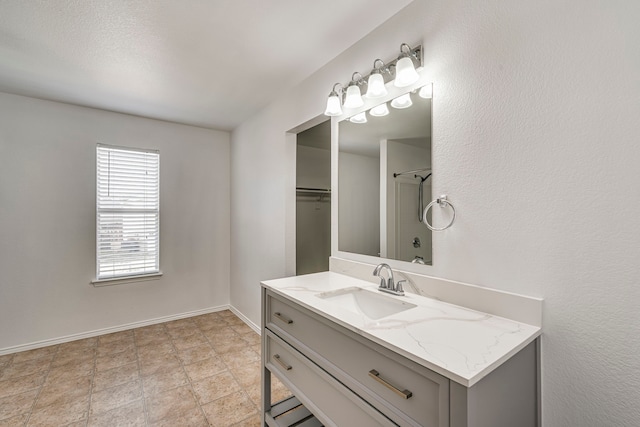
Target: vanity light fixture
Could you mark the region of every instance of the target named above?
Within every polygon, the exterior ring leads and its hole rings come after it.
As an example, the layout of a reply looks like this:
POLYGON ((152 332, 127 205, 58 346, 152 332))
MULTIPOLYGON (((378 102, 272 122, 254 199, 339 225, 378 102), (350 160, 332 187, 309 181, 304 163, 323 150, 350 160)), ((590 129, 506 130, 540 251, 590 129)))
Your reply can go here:
POLYGON ((359 86, 361 84, 363 84, 362 80, 362 75, 358 72, 353 72, 352 79, 347 88, 345 100, 344 105, 345 108, 356 108, 360 107, 364 105, 364 101, 362 98, 359 86))
POLYGON ((370 116, 379 117, 385 116, 389 114, 389 110, 387 106, 387 103, 383 103, 373 108, 369 111, 370 116))
POLYGON ((406 94, 400 96, 396 98, 391 101, 391 106, 394 108, 399 109, 403 109, 408 108, 413 105, 412 104, 410 93, 406 93, 406 94))
POLYGON ((366 114, 365 112, 362 112, 355 115, 350 118, 349 119, 350 122, 359 124, 366 123, 367 123, 367 119, 366 114))
POLYGON ((378 58, 374 62, 373 69, 366 77, 357 72, 353 73, 351 81, 346 85, 335 84, 327 100, 327 106, 324 114, 328 116, 339 116, 343 114, 343 108, 352 109, 363 107, 364 103, 362 98, 361 87, 366 88, 365 97, 371 99, 383 97, 387 95, 386 83, 393 80, 396 87, 407 87, 418 81, 420 77, 416 70, 417 67, 421 67, 423 63, 423 51, 421 45, 412 48, 407 43, 402 43, 400 47, 400 56, 386 63, 378 58))
POLYGON ((341 102, 342 86, 340 83, 336 83, 328 97, 327 102, 326 108, 324 114, 328 116, 339 116, 343 113, 342 108, 341 102))
POLYGON ((433 94, 433 90, 431 84, 428 84, 424 86, 419 90, 418 94, 421 98, 430 99, 431 99, 433 94))
POLYGON ((388 94, 385 84, 384 78, 382 74, 385 70, 384 67, 385 65, 383 61, 377 58, 374 62, 374 67, 370 74, 367 85, 368 87, 365 96, 371 99, 379 98, 384 96, 388 94), (375 66, 378 62, 382 64, 378 67, 375 66))
POLYGON ((399 57, 396 65, 394 85, 397 87, 406 87, 416 82, 419 78, 419 76, 415 69, 412 57, 413 57, 412 50, 408 44, 402 43, 400 49, 401 53, 399 57))

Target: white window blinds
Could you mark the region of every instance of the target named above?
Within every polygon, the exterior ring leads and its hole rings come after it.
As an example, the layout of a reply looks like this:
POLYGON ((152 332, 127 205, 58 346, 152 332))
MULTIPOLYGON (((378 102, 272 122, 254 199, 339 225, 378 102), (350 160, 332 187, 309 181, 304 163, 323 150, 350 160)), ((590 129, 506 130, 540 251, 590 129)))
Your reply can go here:
POLYGON ((132 149, 97 145, 97 280, 159 273, 159 151, 132 149))

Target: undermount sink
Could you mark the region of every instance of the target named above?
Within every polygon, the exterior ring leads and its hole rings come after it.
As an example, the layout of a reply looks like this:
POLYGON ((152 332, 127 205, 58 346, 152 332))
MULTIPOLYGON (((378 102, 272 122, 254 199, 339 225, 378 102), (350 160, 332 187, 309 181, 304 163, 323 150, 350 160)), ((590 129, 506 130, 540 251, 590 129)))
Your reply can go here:
POLYGON ((317 294, 315 295, 321 299, 330 300, 339 306, 353 313, 364 315, 369 318, 375 320, 417 307, 414 304, 402 301, 358 287, 349 287, 341 289, 317 294))

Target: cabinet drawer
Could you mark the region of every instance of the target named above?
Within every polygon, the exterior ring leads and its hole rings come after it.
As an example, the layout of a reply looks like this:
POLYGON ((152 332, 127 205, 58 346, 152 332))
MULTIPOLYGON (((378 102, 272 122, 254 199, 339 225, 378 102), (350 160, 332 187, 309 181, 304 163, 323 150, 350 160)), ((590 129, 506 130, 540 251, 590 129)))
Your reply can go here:
POLYGON ((303 402, 325 425, 346 426, 386 426, 390 427, 397 426, 320 369, 298 352, 273 334, 266 332, 266 351, 265 366, 273 373, 299 397, 303 402))
POLYGON ((404 426, 444 427, 449 425, 449 380, 387 349, 274 294, 269 293, 266 314, 266 326, 297 347, 304 349, 304 353, 321 367, 364 399, 368 401, 395 422, 404 426))

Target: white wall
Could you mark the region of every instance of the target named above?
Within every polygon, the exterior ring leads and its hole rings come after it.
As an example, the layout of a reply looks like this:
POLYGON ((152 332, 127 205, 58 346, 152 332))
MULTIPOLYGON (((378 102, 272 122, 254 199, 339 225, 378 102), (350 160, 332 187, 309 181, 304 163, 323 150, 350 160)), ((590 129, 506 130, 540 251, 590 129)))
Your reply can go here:
POLYGON ((0 93, 0 349, 152 319, 229 304, 229 265, 230 135, 226 133, 0 93), (95 143, 159 149, 161 158, 161 269, 165 274, 158 280, 96 288, 89 283, 95 276, 95 143))
POLYGON ((409 7, 243 125, 232 134, 232 303, 255 322, 259 321, 259 280, 287 275, 292 243, 288 230, 293 219, 294 148, 285 132, 321 113, 328 92, 335 81, 345 82, 354 70, 368 72, 374 58, 393 56, 401 42, 424 42, 426 71, 434 82, 433 115, 433 194, 448 194, 459 214, 453 228, 434 237, 434 267, 422 266, 425 274, 545 298, 543 349, 543 420, 546 427, 587 426, 633 426, 640 420, 640 334, 640 283, 639 161, 640 100, 640 1, 624 0, 614 2, 574 0, 533 2, 418 0, 409 7), (242 172, 256 170, 266 186, 254 186, 242 172))

